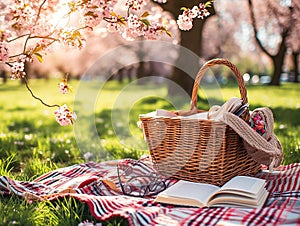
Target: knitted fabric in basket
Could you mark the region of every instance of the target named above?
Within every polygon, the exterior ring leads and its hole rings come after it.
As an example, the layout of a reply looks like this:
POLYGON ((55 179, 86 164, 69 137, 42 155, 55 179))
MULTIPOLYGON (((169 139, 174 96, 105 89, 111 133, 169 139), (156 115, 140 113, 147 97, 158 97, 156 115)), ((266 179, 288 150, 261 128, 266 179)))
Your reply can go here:
MULTIPOLYGON (((237 133, 224 123, 219 121, 181 117, 154 117, 141 114, 140 118, 146 139, 155 167, 162 175, 191 181, 208 183, 220 186, 235 176, 240 175, 255 175, 261 168, 260 164, 251 158, 245 149, 242 139, 237 133)), ((195 79, 192 95, 191 108, 191 112, 197 112, 197 97, 200 81, 208 68, 215 65, 225 65, 231 69, 237 78, 242 101, 243 105, 248 104, 246 87, 242 76, 236 67, 229 61, 225 59, 215 59, 207 62, 202 66, 195 79)), ((249 110, 242 117, 247 123, 249 119, 249 110)))

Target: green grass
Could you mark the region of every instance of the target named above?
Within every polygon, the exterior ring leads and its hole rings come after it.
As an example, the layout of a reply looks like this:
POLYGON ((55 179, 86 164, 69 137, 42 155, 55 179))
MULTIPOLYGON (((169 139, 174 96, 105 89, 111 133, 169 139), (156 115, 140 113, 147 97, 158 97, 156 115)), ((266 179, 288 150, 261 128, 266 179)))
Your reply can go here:
MULTIPOLYGON (((97 99, 93 105, 94 119, 93 123, 84 123, 81 129, 86 132, 80 134, 80 142, 92 155, 91 159, 87 159, 77 143, 78 136, 72 126, 62 127, 56 123, 53 113, 55 109, 47 108, 32 98, 23 85, 15 81, 10 81, 4 85, 0 85, 0 112, 1 116, 0 131, 0 175, 5 175, 18 180, 31 180, 51 170, 89 160, 104 161, 109 159, 136 158, 149 152, 143 139, 141 130, 136 125, 139 113, 146 113, 159 108, 172 110, 176 107, 182 109, 189 109, 189 99, 166 99, 167 88, 163 84, 150 84, 143 86, 139 86, 133 83, 118 84, 115 80, 105 84, 94 82, 82 82, 71 80, 74 92, 68 95, 62 95, 57 92, 57 80, 32 80, 30 84, 36 95, 43 98, 47 103, 67 104, 72 107, 78 88, 84 90, 79 92, 88 95, 76 99, 74 108, 79 110, 78 115, 78 123, 85 118, 89 121, 90 112, 83 111, 87 102, 91 99, 91 95, 97 95, 97 99), (93 126, 95 126, 97 134, 89 134, 93 126)), ((248 97, 251 109, 267 106, 273 110, 275 121, 275 132, 283 145, 284 155, 284 164, 300 162, 300 84, 285 84, 280 87, 256 86, 248 86, 248 97)), ((53 202, 40 202, 30 204, 13 196, 14 197, 0 197, 0 225, 75 225, 86 220, 97 222, 90 214, 86 205, 73 199, 64 199, 53 202)), ((205 94, 217 94, 211 98, 216 102, 221 103, 232 96, 239 96, 237 86, 222 87, 221 91, 216 87, 206 86, 206 92, 200 91, 199 108, 208 110, 209 106, 205 100, 205 94)), ((127 222, 121 219, 115 219, 104 223, 104 225, 122 225, 127 222)))

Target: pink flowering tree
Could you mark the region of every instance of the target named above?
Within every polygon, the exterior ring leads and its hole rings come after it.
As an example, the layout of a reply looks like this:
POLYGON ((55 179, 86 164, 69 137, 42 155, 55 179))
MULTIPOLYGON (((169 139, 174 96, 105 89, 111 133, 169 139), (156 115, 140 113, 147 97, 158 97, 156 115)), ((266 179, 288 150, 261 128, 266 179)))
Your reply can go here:
POLYGON ((270 59, 273 65, 273 75, 270 85, 280 85, 280 77, 283 71, 283 67, 287 51, 291 51, 296 59, 294 59, 295 69, 295 80, 297 80, 298 60, 298 56, 300 51, 299 38, 300 29, 299 26, 300 4, 298 0, 284 1, 273 1, 269 0, 262 2, 263 1, 248 0, 248 4, 255 41, 262 52, 266 54, 270 59), (276 42, 272 41, 276 39, 276 42))
MULTIPOLYGON (((0 4, 0 64, 6 64, 10 69, 10 78, 14 80, 22 79, 25 83, 26 87, 33 97, 48 107, 54 107, 58 108, 54 112, 57 121, 60 125, 65 126, 73 123, 76 119, 76 115, 67 105, 49 104, 44 102, 43 100, 36 96, 29 86, 28 79, 30 75, 26 74, 25 65, 36 60, 42 63, 47 52, 52 51, 61 46, 65 47, 82 49, 85 45, 88 33, 94 31, 100 23, 105 23, 107 32, 119 34, 124 38, 128 40, 133 40, 139 37, 152 40, 160 39, 164 35, 172 36, 168 29, 168 21, 163 18, 155 17, 148 12, 142 9, 148 4, 150 0, 128 0, 124 1, 112 0, 2 0, 0 4)), ((197 4, 186 7, 179 7, 177 2, 176 9, 178 18, 177 23, 180 30, 187 31, 192 29, 195 19, 203 19, 209 15, 207 8, 211 6, 212 0, 203 4, 196 0, 197 4)), ((63 94, 70 93, 71 89, 66 76, 59 84, 59 91, 63 94)), ((168 6, 166 0, 157 0, 154 2, 168 6)))
MULTIPOLYGON (((203 56, 202 43, 203 43, 202 38, 203 38, 202 34, 206 22, 205 17, 209 14, 214 16, 214 7, 206 7, 211 5, 212 1, 202 0, 188 0, 184 1, 176 0, 169 1, 165 1, 161 6, 164 10, 169 12, 176 18, 179 29, 181 29, 180 36, 180 45, 196 54, 198 56, 203 56), (203 11, 203 7, 205 8, 203 11)), ((171 76, 172 83, 169 83, 168 92, 169 96, 174 96, 178 95, 178 86, 173 84, 178 84, 187 94, 191 94, 193 86, 194 80, 190 75, 196 75, 200 67, 199 63, 197 59, 189 59, 188 66, 189 70, 189 74, 185 73, 177 67, 174 67, 173 72, 171 76)), ((179 54, 176 65, 186 65, 186 60, 184 54, 179 54)), ((218 0, 214 2, 218 5, 218 0)))

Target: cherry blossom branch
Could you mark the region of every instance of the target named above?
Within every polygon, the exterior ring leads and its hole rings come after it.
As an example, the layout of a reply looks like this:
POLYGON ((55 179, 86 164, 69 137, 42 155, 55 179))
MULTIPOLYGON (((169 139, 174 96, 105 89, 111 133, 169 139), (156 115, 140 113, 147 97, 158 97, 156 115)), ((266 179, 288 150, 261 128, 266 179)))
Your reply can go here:
POLYGON ((34 22, 34 27, 36 25, 40 17, 40 12, 41 14, 42 7, 46 2, 48 0, 44 0, 41 4, 38 10, 38 12, 35 23, 34 22))
MULTIPOLYGON (((113 11, 118 2, 117 0, 92 0, 72 1, 68 2, 68 13, 60 19, 67 17, 68 20, 63 27, 60 23, 52 24, 59 18, 53 18, 54 9, 56 10, 65 9, 60 1, 53 1, 47 0, 37 1, 23 0, 21 1, 15 1, 9 6, 4 4, 4 13, 0 15, 0 19, 5 20, 4 29, 0 30, 0 62, 3 62, 11 68, 11 79, 24 79, 25 84, 32 97, 48 107, 56 107, 60 108, 55 112, 57 122, 64 126, 74 122, 76 116, 66 105, 60 106, 56 104, 50 105, 45 102, 34 94, 27 81, 25 69, 25 63, 34 61, 33 55, 41 62, 43 61, 43 53, 47 51, 49 46, 56 42, 69 47, 81 49, 85 46, 85 31, 91 31, 104 20, 107 24, 106 28, 107 32, 116 32, 121 34, 126 40, 133 40, 139 37, 143 37, 152 40, 156 40, 160 38, 165 34, 171 36, 166 21, 172 20, 168 17, 164 18, 153 16, 147 11, 140 15, 139 13, 150 0, 126 0, 124 4, 127 8, 125 15, 118 15, 113 11), (7 45, 22 38, 24 39, 20 53, 11 55, 14 51, 11 51, 12 45, 7 45), (82 19, 80 24, 72 25, 71 17, 74 13, 79 14, 82 19)), ((178 27, 182 30, 189 30, 193 25, 193 19, 198 18, 202 19, 210 14, 206 9, 214 0, 195 6, 191 9, 183 8, 183 14, 179 16, 177 21, 178 27)), ((64 94, 68 93, 71 89, 67 83, 67 77, 59 85, 59 91, 64 94)), ((153 0, 160 3, 165 3, 167 0, 153 0)))
POLYGON ((24 81, 27 89, 30 93, 33 98, 40 101, 42 104, 48 107, 60 107, 60 105, 56 104, 50 105, 46 103, 40 98, 35 95, 29 86, 28 81, 25 75, 24 77, 21 78, 24 80, 24 81))
MULTIPOLYGON (((13 58, 11 59, 24 55, 23 51, 22 53, 16 54, 8 57, 11 58, 13 58)), ((10 63, 12 63, 11 61, 10 63)), ((9 66, 11 66, 10 64, 9 66)))
POLYGON ((35 35, 37 36, 30 36, 30 39, 48 39, 54 41, 50 43, 54 44, 53 43, 53 42, 58 41, 60 40, 58 39, 53 37, 45 36, 41 36, 35 35))
POLYGON ((183 9, 183 13, 180 15, 179 16, 177 22, 179 29, 186 31, 190 30, 193 26, 193 19, 197 18, 202 19, 209 16, 210 14, 207 8, 211 7, 213 0, 209 1, 204 4, 200 3, 199 6, 193 6, 193 8, 191 9, 184 7, 181 8, 182 11, 183 9))
POLYGON ((130 13, 130 9, 132 6, 132 5, 128 7, 127 12, 127 17, 129 17, 130 13))
POLYGON ((31 34, 26 38, 23 48, 23 53, 25 53, 27 48, 28 40, 30 39, 31 35, 31 34))
POLYGON ((26 36, 29 36, 30 34, 31 33, 27 34, 24 34, 11 39, 8 39, 7 42, 12 42, 17 40, 26 36))

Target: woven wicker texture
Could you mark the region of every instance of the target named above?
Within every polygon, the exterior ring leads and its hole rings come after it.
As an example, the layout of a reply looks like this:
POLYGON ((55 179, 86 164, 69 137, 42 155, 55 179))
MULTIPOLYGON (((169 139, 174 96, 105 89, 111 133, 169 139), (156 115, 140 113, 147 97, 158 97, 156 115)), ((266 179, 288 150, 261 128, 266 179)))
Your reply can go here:
MULTIPOLYGON (((159 172, 165 176, 192 181, 208 183, 220 186, 235 176, 240 175, 253 175, 259 171, 261 166, 250 157, 244 147, 242 140, 239 135, 223 123, 218 121, 177 117, 172 118, 140 116, 143 127, 146 140, 155 166, 159 172)), ((236 67, 229 61, 225 59, 214 59, 207 62, 202 66, 195 79, 192 95, 191 110, 197 108, 197 95, 201 79, 204 75, 207 69, 215 65, 225 65, 231 69, 237 78, 242 101, 245 105, 248 101, 246 87, 242 76, 236 67)), ((246 122, 249 118, 249 112, 242 117, 246 122)))

